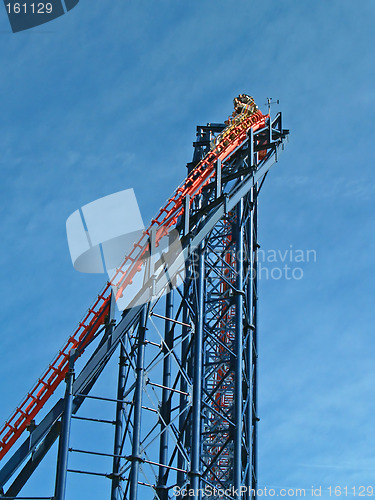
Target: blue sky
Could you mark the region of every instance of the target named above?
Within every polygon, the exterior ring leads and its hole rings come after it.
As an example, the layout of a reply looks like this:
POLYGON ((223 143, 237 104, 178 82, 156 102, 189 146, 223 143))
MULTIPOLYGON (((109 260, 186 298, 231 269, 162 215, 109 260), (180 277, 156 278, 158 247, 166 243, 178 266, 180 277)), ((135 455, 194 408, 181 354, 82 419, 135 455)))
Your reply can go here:
MULTIPOLYGON (((290 142, 264 186, 260 202, 260 242, 263 249, 316 249, 317 262, 305 264, 303 280, 262 280, 260 284, 259 481, 262 487, 373 486, 375 477, 375 402, 374 277, 374 205, 373 116, 375 100, 374 26, 375 2, 271 0, 129 1, 82 0, 69 14, 28 32, 11 34, 5 10, 0 17, 1 177, 0 188, 1 262, 0 421, 6 419, 74 328, 102 285, 105 277, 79 274, 72 267, 66 241, 65 220, 74 210, 95 199, 126 188, 134 187, 144 220, 148 221, 185 175, 185 165, 191 158, 196 124, 222 121, 231 113, 232 98, 240 92, 251 93, 261 108, 267 97, 279 98, 285 127, 291 129, 290 142)), ((89 482, 73 477, 68 484, 69 498, 105 498, 109 486, 102 479, 89 482), (77 489, 84 483, 84 494, 77 489)), ((51 494, 39 475, 25 490, 25 494, 51 494)), ((51 471, 53 456, 43 470, 51 471)))

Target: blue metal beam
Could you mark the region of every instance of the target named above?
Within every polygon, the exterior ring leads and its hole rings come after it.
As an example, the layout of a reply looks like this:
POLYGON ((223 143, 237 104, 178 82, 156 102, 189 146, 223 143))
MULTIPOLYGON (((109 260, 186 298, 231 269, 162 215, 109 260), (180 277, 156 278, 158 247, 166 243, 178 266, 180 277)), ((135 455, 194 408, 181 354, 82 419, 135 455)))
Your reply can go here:
POLYGON ((168 495, 167 482, 169 470, 165 466, 168 462, 168 428, 171 418, 171 393, 169 389, 171 384, 171 369, 172 365, 171 361, 174 337, 174 331, 172 327, 173 323, 169 318, 173 318, 173 289, 166 296, 166 300, 165 315, 167 319, 165 321, 165 327, 164 340, 162 348, 163 352, 163 363, 162 398, 160 408, 160 431, 159 454, 159 473, 156 491, 160 500, 168 500, 168 495))
POLYGON ((129 500, 137 500, 138 492, 138 488, 139 466, 142 459, 140 452, 141 430, 142 404, 142 395, 144 387, 144 368, 145 346, 145 340, 147 317, 147 310, 145 305, 143 307, 138 328, 137 349, 136 383, 136 385, 134 396, 134 419, 133 432, 132 453, 131 457, 129 457, 132 462, 131 467, 129 491, 129 500))
POLYGON ((119 368, 117 393, 115 434, 114 439, 114 452, 112 473, 111 494, 111 500, 119 500, 120 496, 120 458, 122 447, 123 419, 124 401, 123 403, 125 385, 126 363, 125 350, 122 342, 120 345, 119 368))
POLYGON ((56 477, 55 490, 55 496, 56 500, 64 500, 65 496, 67 469, 69 446, 71 421, 73 406, 73 392, 74 370, 75 352, 74 349, 71 353, 69 361, 69 369, 66 376, 66 388, 64 406, 64 411, 62 417, 61 431, 60 436, 58 453, 56 477))
POLYGON ((201 417, 202 395, 202 384, 203 342, 204 320, 204 299, 205 277, 205 266, 204 247, 201 243, 198 250, 198 262, 195 262, 194 271, 194 279, 197 290, 197 315, 195 327, 194 342, 194 355, 193 362, 194 366, 193 383, 192 419, 191 468, 190 472, 191 482, 191 489, 194 493, 194 498, 201 499, 200 479, 201 471, 200 463, 201 451, 201 441, 202 421, 201 417))
POLYGON ((242 446, 243 424, 242 414, 243 412, 243 397, 242 393, 243 377, 243 303, 243 265, 244 247, 243 228, 242 223, 244 202, 242 198, 236 208, 236 225, 235 229, 236 251, 235 255, 237 276, 236 283, 237 289, 235 299, 235 358, 234 362, 235 366, 234 373, 235 378, 234 395, 234 462, 233 483, 234 489, 239 491, 242 484, 242 446))

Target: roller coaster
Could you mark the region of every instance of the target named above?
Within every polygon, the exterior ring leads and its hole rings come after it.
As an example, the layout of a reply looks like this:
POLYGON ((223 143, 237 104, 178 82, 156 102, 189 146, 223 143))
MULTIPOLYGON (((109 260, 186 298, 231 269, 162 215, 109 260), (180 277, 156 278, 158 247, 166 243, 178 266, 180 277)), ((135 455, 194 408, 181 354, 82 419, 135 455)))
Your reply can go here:
POLYGON ((55 442, 59 439, 54 497, 58 500, 65 498, 67 475, 74 472, 101 475, 111 481, 111 500, 146 498, 164 500, 175 497, 177 490, 200 499, 204 488, 206 497, 216 497, 218 491, 225 492, 225 498, 253 498, 257 483, 257 299, 257 225, 258 195, 270 168, 277 160, 289 132, 282 128, 281 112, 272 119, 270 114, 263 115, 249 95, 242 94, 234 100, 235 112, 226 122, 198 126, 192 162, 187 165, 187 177, 166 202, 101 291, 74 331, 40 378, 0 430, 0 477, 1 497, 15 499, 55 442), (70 425, 86 398, 96 398, 90 392, 116 350, 120 352, 113 454, 70 448, 70 425), (111 472, 75 471, 68 469, 68 455, 75 452, 110 456, 114 460, 111 472), (119 320, 115 320, 115 305, 142 269, 146 271, 142 287, 128 302, 119 320), (36 418, 64 379, 66 387, 65 394, 36 425, 36 418), (158 247, 162 238, 171 237, 179 236, 178 252, 172 244, 161 256, 158 247), (79 373, 75 373, 75 362, 90 347, 92 352, 79 373), (30 433, 8 459, 4 460, 26 432, 30 433), (183 284, 176 286, 178 276, 183 276, 183 284))

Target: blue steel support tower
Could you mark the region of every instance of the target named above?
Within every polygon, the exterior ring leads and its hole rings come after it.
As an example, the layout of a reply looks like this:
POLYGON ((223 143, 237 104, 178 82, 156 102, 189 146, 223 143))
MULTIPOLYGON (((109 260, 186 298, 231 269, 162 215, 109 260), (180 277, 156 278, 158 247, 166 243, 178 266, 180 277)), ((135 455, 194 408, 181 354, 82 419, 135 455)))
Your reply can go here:
POLYGON ((156 252, 156 232, 149 231, 148 271, 138 300, 152 288, 156 301, 141 301, 123 313, 116 326, 114 320, 114 297, 97 348, 73 382, 73 365, 66 379, 66 396, 57 403, 0 471, 0 485, 7 489, 3 496, 14 499, 57 438, 61 439, 57 473, 56 499, 63 500, 66 473, 79 472, 104 476, 111 481, 110 500, 166 500, 175 497, 177 489, 183 489, 200 499, 205 489, 205 496, 215 498, 215 490, 226 490, 226 499, 251 499, 257 487, 257 302, 257 223, 258 195, 270 167, 278 158, 278 152, 289 132, 282 129, 280 112, 273 120, 268 115, 256 130, 250 127, 227 156, 215 160, 212 174, 202 185, 194 174, 217 142, 234 143, 233 137, 225 137, 226 124, 210 124, 198 127, 192 162, 187 165, 189 194, 184 195, 181 211, 170 237, 170 254, 177 251, 172 242, 177 238, 181 243, 180 257, 165 259, 156 252), (87 398, 97 398, 91 392, 104 367, 117 350, 120 356, 115 415, 113 453, 104 453, 94 449, 79 449, 69 442, 70 421, 87 398), (112 471, 70 470, 67 461, 68 448, 70 453, 112 457, 112 471), (167 272, 174 287, 162 290, 161 272, 167 272))

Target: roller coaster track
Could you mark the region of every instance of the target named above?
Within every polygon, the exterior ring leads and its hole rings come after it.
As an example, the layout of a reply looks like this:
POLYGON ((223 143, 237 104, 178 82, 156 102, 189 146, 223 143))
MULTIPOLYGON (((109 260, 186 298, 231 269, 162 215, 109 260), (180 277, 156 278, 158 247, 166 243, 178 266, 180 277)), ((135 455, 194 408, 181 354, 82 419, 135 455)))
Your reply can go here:
POLYGON ((120 298, 125 288, 131 283, 135 275, 143 266, 145 256, 149 250, 149 237, 154 227, 156 231, 156 244, 174 227, 178 219, 184 212, 184 201, 189 195, 191 204, 194 199, 210 181, 215 174, 215 165, 218 160, 223 161, 227 158, 246 140, 249 129, 257 130, 265 126, 265 122, 268 116, 258 111, 248 117, 245 112, 243 117, 226 129, 213 148, 195 168, 164 205, 127 256, 112 278, 102 290, 93 304, 88 310, 75 331, 68 339, 48 368, 5 423, 0 431, 0 460, 2 459, 32 422, 59 385, 64 379, 69 367, 69 358, 72 350, 76 350, 80 356, 87 346, 104 323, 109 311, 110 294, 112 287, 117 290, 116 299, 120 298))

